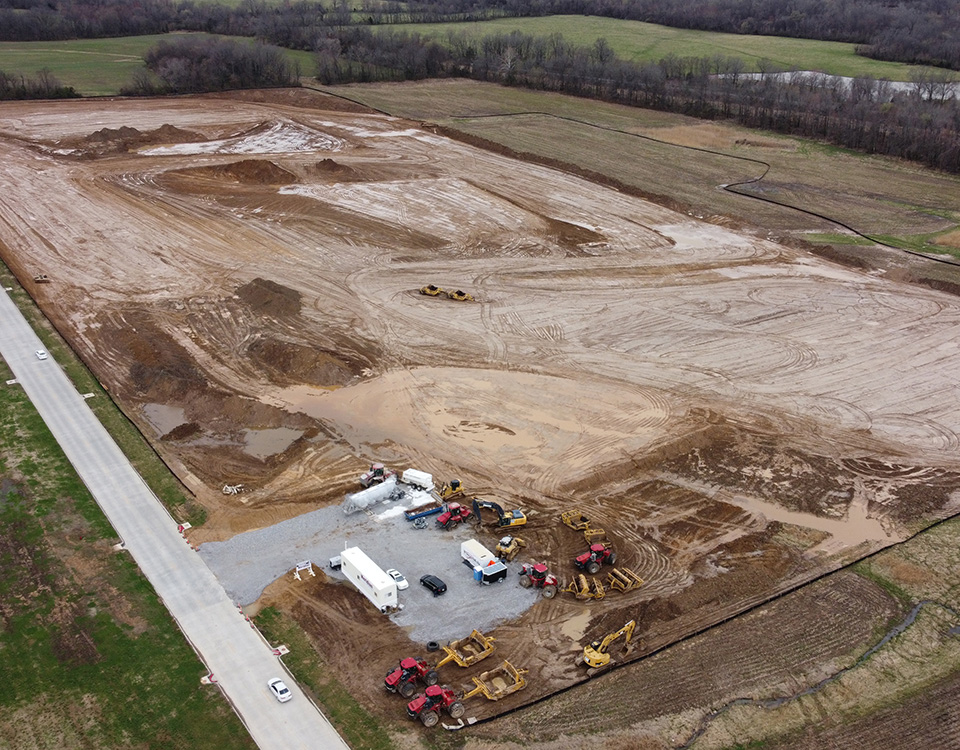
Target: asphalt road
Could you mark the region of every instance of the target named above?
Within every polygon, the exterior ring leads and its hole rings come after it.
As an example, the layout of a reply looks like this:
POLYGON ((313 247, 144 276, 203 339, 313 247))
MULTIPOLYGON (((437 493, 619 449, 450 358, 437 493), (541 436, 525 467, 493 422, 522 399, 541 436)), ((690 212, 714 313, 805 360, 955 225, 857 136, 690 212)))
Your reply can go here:
POLYGON ((258 632, 246 621, 204 562, 180 534, 176 523, 130 464, 53 358, 39 360, 34 352, 44 346, 5 292, 0 295, 0 353, 133 557, 246 726, 258 746, 264 750, 300 748, 348 748, 323 715, 303 693, 258 632), (295 697, 282 705, 268 693, 267 680, 278 675, 283 678, 295 697))

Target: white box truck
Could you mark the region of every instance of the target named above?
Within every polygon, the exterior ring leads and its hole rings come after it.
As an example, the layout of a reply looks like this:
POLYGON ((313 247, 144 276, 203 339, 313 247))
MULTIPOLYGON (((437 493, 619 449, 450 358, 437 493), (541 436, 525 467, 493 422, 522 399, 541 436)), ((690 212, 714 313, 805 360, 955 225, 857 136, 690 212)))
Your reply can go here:
POLYGON ((474 579, 484 584, 504 581, 507 575, 507 567, 491 552, 476 540, 472 539, 461 543, 461 554, 462 562, 474 571, 474 579))
POLYGON ((378 566, 361 550, 357 547, 352 547, 344 550, 340 553, 341 571, 351 583, 383 613, 398 608, 397 583, 378 566))
POLYGON ((401 478, 402 482, 409 485, 423 490, 429 492, 434 489, 434 482, 431 474, 411 468, 403 471, 401 478))

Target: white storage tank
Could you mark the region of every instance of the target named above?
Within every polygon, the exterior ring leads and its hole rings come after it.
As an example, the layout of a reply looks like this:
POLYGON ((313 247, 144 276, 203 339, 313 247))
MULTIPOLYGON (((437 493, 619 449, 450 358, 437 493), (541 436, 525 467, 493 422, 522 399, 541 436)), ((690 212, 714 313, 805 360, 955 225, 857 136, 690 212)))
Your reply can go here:
POLYGON ((351 583, 383 613, 397 608, 398 600, 396 582, 389 576, 361 550, 357 547, 352 547, 344 550, 340 553, 341 571, 351 583))
POLYGON ((411 468, 405 470, 402 474, 401 481, 406 484, 416 487, 429 492, 434 489, 434 482, 431 474, 411 468))

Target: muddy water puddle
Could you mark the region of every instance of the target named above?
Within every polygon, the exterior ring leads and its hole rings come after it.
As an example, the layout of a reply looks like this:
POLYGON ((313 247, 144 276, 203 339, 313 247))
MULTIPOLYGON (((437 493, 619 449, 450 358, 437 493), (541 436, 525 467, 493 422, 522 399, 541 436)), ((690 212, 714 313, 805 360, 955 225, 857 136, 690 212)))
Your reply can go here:
POLYGON ((149 403, 142 406, 142 414, 154 429, 159 438, 185 422, 185 412, 183 408, 164 404, 149 403))
POLYGON ((851 548, 868 541, 889 543, 898 539, 884 528, 878 519, 867 517, 867 497, 858 497, 850 504, 846 518, 839 519, 826 518, 809 513, 790 510, 778 505, 755 498, 738 495, 732 495, 723 499, 751 512, 763 516, 769 520, 781 522, 814 529, 830 534, 831 538, 811 550, 833 551, 838 548, 851 548))
POLYGON ((574 641, 579 641, 584 635, 589 625, 590 617, 590 610, 584 607, 583 610, 578 614, 568 618, 560 626, 560 630, 562 634, 574 641))
POLYGON ((257 458, 262 459, 283 452, 297 439, 302 435, 302 431, 292 428, 281 427, 265 429, 244 429, 245 443, 245 452, 257 458))

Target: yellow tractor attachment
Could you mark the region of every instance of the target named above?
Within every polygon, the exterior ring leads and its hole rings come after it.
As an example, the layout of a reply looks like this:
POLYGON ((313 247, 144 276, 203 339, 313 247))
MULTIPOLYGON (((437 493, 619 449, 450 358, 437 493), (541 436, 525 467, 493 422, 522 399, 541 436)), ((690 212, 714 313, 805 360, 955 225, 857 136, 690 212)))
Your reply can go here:
POLYGON ((605 596, 605 590, 602 582, 595 578, 588 581, 585 575, 581 574, 571 581, 569 585, 562 589, 563 593, 571 593, 575 595, 578 600, 597 599, 603 599, 605 596))
POLYGON ((472 677, 475 687, 462 695, 462 700, 481 694, 488 699, 496 701, 522 689, 526 686, 526 681, 523 677, 529 670, 518 669, 505 660, 500 666, 495 669, 483 673, 478 677, 472 677))
POLYGON ((445 655, 436 665, 435 670, 452 661, 461 667, 468 667, 473 665, 492 654, 495 649, 493 643, 495 639, 487 636, 475 629, 468 637, 453 641, 446 646, 442 646, 445 655))
POLYGON ((632 570, 627 568, 615 568, 608 572, 608 576, 607 587, 611 590, 616 590, 625 593, 636 589, 643 585, 644 580, 632 570))

